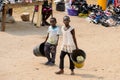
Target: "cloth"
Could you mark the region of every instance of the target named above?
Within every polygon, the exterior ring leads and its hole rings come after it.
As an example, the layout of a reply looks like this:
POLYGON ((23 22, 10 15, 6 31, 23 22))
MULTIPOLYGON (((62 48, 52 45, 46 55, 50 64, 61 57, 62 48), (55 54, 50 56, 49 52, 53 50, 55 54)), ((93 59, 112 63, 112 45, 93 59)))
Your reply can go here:
POLYGON ((47 40, 48 43, 53 44, 57 44, 58 38, 59 33, 60 35, 60 30, 58 26, 57 25, 54 29, 52 26, 49 26, 48 30, 49 36, 47 40))
POLYGON ((73 27, 69 27, 69 29, 65 30, 65 29, 64 25, 62 28, 63 38, 62 47, 61 45, 62 51, 64 51, 69 53, 73 53, 71 52, 76 49, 75 43, 74 42, 73 37, 71 33, 71 32, 74 28, 73 27))

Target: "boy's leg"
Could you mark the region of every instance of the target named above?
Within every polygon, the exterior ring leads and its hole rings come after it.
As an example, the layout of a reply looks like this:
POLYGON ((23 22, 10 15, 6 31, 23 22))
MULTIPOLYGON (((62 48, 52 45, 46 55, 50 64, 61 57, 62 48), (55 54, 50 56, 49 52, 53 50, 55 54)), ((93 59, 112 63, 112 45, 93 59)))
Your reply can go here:
POLYGON ((45 53, 46 58, 47 56, 48 62, 45 64, 47 64, 51 61, 50 54, 50 44, 49 43, 45 43, 44 51, 45 53))
POLYGON ((54 63, 55 63, 56 53, 56 45, 52 45, 51 48, 51 56, 52 54, 51 62, 54 63))

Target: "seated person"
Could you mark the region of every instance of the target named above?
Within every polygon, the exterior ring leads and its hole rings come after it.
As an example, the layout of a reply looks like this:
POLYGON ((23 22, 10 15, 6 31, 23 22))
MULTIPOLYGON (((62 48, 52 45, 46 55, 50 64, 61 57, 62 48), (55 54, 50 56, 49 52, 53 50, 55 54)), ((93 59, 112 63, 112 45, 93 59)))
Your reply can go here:
MULTIPOLYGON (((42 16, 42 20, 40 21, 42 21, 41 26, 50 25, 47 21, 47 20, 50 16, 51 14, 52 16, 52 4, 50 4, 49 5, 48 0, 44 0, 44 2, 42 6, 42 11, 41 12, 42 16)), ((38 7, 40 6, 36 5, 35 4, 35 9, 34 7, 35 12, 38 12, 38 7)))
POLYGON ((52 5, 48 3, 48 0, 44 0, 44 2, 42 6, 42 21, 41 26, 50 25, 47 21, 47 20, 50 16, 51 14, 52 16, 52 5))

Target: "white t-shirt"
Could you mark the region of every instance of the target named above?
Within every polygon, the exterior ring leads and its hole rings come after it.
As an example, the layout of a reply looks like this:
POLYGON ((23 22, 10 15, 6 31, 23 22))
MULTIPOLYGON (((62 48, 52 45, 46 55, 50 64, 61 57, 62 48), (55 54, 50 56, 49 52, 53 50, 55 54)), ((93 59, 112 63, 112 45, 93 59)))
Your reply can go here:
POLYGON ((60 34, 60 29, 57 25, 54 29, 52 26, 49 26, 48 30, 49 36, 47 40, 48 43, 52 44, 56 44, 58 39, 58 35, 60 34))

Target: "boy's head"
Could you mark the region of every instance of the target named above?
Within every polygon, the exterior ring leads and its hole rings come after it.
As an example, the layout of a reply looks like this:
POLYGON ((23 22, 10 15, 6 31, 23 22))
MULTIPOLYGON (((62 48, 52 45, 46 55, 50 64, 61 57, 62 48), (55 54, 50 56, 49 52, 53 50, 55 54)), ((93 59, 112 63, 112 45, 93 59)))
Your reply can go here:
POLYGON ((53 26, 55 26, 57 22, 56 18, 55 17, 51 17, 53 18, 50 18, 50 24, 53 26))
POLYGON ((67 25, 68 25, 70 21, 70 17, 68 16, 64 16, 63 19, 64 24, 67 25))

